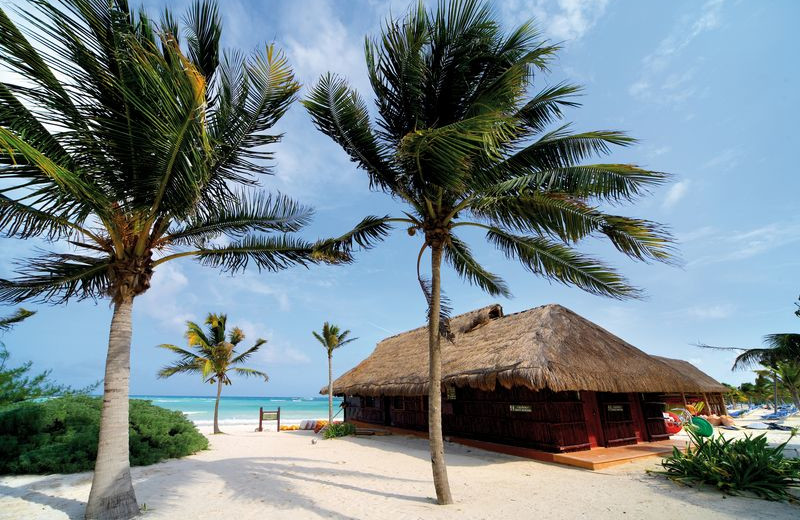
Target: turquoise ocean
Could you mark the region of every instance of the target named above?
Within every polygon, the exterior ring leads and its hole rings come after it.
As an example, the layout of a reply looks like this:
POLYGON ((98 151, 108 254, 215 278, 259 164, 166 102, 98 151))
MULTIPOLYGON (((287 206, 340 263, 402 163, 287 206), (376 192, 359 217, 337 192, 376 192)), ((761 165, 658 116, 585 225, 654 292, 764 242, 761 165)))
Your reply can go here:
MULTIPOLYGON (((296 424, 305 419, 328 419, 328 397, 240 397, 223 395, 220 400, 219 419, 220 425, 258 425, 258 410, 261 406, 266 410, 275 410, 281 408, 281 424, 296 424)), ((149 400, 161 407, 182 412, 199 427, 213 424, 214 397, 137 395, 131 395, 132 398, 149 400)), ((341 398, 334 397, 334 414, 340 411, 341 398)), ((344 418, 341 411, 335 421, 344 418)))

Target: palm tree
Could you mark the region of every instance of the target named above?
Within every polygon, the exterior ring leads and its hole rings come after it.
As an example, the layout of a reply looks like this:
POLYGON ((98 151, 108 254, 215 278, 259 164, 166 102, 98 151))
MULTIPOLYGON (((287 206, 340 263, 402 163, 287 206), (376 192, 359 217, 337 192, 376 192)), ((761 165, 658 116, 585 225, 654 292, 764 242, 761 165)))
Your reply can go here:
POLYGON ((104 401, 97 458, 86 518, 130 518, 139 512, 130 476, 128 450, 128 393, 130 368, 131 312, 134 299, 149 288, 153 271, 166 262, 186 257, 231 273, 252 264, 270 272, 321 261, 346 261, 349 244, 363 240, 358 231, 326 243, 325 251, 293 235, 309 222, 311 210, 283 196, 271 196, 255 190, 257 174, 270 173, 262 163, 272 155, 263 147, 278 141, 281 135, 268 133, 293 102, 299 87, 283 53, 271 45, 250 55, 220 51, 221 19, 214 2, 197 0, 188 10, 181 26, 168 9, 157 24, 144 10, 132 11, 125 0, 102 1, 62 0, 57 7, 46 0, 35 0, 17 13, 31 30, 30 38, 0 9, 0 62, 23 79, 0 84, 0 232, 21 239, 37 237, 62 245, 57 251, 22 261, 16 280, 0 280, 0 301, 38 300, 56 303, 85 298, 109 298, 113 306, 104 383, 104 401))
MULTIPOLYGON (((429 363, 428 420, 433 477, 439 504, 452 503, 444 459, 441 426, 441 336, 449 336, 448 323, 441 302, 440 269, 443 258, 465 279, 493 295, 509 295, 505 281, 482 266, 456 231, 472 228, 486 232, 486 240, 538 276, 579 287, 591 293, 622 299, 640 294, 622 276, 599 261, 577 252, 572 246, 587 236, 605 235, 620 252, 639 260, 669 261, 672 257, 672 239, 657 223, 607 213, 598 206, 604 203, 623 204, 665 181, 666 175, 627 164, 582 164, 589 157, 635 141, 619 131, 571 132, 568 124, 547 129, 564 117, 564 108, 575 107, 579 87, 564 83, 550 86, 529 97, 535 71, 544 71, 559 47, 542 43, 530 21, 504 35, 488 4, 475 0, 454 0, 428 12, 421 2, 401 19, 387 21, 379 38, 366 40, 366 62, 378 112, 377 128, 373 127, 365 101, 342 78, 325 74, 303 102, 318 129, 333 139, 368 176, 373 189, 384 191, 407 206, 402 216, 371 217, 373 225, 403 224, 411 236, 422 235, 417 264, 417 275, 428 304, 429 363), (430 279, 421 277, 420 264, 426 249, 430 250, 430 279)), ((365 243, 383 238, 384 229, 365 243)))
MULTIPOLYGON (((716 350, 735 351, 739 352, 732 365, 732 370, 743 370, 759 364, 769 368, 772 373, 774 406, 777 410, 778 402, 778 379, 775 375, 779 363, 789 363, 789 365, 800 363, 800 334, 794 333, 776 333, 763 336, 764 347, 745 348, 735 347, 721 347, 704 344, 698 344, 699 347, 716 350)), ((800 303, 796 303, 797 309, 794 314, 800 318, 800 303)))
POLYGON ((354 341, 359 338, 348 338, 351 331, 347 330, 341 332, 338 326, 325 322, 321 332, 312 331, 313 336, 324 346, 327 352, 328 362, 328 393, 329 417, 328 422, 330 425, 333 421, 333 399, 332 376, 332 356, 334 350, 354 341))
POLYGON ((223 314, 209 314, 205 321, 209 328, 205 333, 198 324, 188 320, 186 336, 190 350, 170 344, 162 344, 158 346, 181 355, 178 361, 161 369, 158 373, 159 378, 166 378, 176 374, 185 373, 201 374, 205 382, 217 385, 213 427, 214 434, 222 433, 218 425, 218 412, 222 386, 232 384, 228 373, 232 372, 238 375, 249 377, 254 376, 263 378, 265 382, 269 379, 266 373, 250 368, 235 366, 243 363, 265 344, 266 340, 259 338, 252 347, 241 353, 235 352, 235 348, 245 337, 244 331, 237 327, 226 333, 227 316, 223 314))
POLYGON ((775 406, 777 410, 777 389, 779 385, 788 395, 796 407, 800 408, 800 363, 793 361, 778 361, 773 366, 766 370, 757 370, 756 373, 771 380, 775 388, 775 406))

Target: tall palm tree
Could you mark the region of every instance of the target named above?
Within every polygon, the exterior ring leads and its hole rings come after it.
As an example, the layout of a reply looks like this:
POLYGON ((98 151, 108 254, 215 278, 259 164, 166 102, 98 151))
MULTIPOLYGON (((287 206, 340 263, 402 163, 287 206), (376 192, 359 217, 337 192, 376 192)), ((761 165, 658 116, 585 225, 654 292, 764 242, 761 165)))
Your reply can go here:
MULTIPOLYGON (((620 131, 572 132, 566 123, 548 129, 563 118, 565 108, 578 106, 574 98, 580 88, 566 83, 545 87, 531 97, 529 93, 535 72, 544 71, 559 47, 542 43, 530 21, 505 34, 488 4, 475 0, 452 0, 429 12, 421 2, 401 19, 386 21, 379 38, 366 40, 366 62, 378 112, 377 129, 371 124, 366 102, 340 77, 325 74, 303 102, 319 130, 332 138, 368 176, 372 188, 385 192, 407 205, 403 215, 371 218, 374 225, 399 223, 407 227, 409 234, 423 236, 417 263, 418 277, 428 304, 429 363, 428 420, 433 477, 439 504, 452 503, 444 459, 441 426, 441 336, 448 336, 448 320, 442 321, 440 270, 443 258, 465 279, 493 295, 509 295, 505 281, 482 266, 456 232, 471 228, 486 232, 486 240, 533 273, 604 296, 627 298, 640 294, 622 276, 599 261, 577 252, 572 246, 585 237, 604 234, 619 251, 638 260, 669 261, 672 257, 672 238, 657 223, 607 213, 598 205, 627 203, 666 180, 666 175, 627 164, 583 164, 589 157, 635 141, 620 131), (420 266, 425 250, 430 249, 430 279, 421 277, 420 266)), ((382 230, 366 243, 370 244, 384 236, 382 230)))
POLYGON ((312 331, 313 336, 326 348, 328 360, 328 390, 329 424, 333 423, 333 399, 332 376, 332 356, 334 350, 354 341, 359 338, 348 338, 351 331, 347 330, 341 332, 338 326, 325 322, 320 333, 312 331))
POLYGON ((312 210, 283 196, 271 196, 255 190, 257 174, 270 173, 263 161, 272 156, 263 146, 277 142, 281 135, 268 133, 293 102, 299 87, 283 53, 270 45, 248 56, 236 51, 220 52, 221 20, 214 2, 197 1, 187 10, 181 26, 168 9, 157 23, 143 10, 133 11, 127 1, 35 0, 18 9, 18 16, 29 29, 26 33, 0 9, 0 62, 22 79, 0 85, 0 232, 21 239, 36 237, 61 244, 57 251, 22 261, 16 280, 0 280, 0 301, 42 300, 55 303, 84 298, 109 298, 113 306, 104 383, 104 401, 97 458, 86 518, 128 518, 139 513, 128 467, 128 394, 130 369, 131 313, 134 299, 148 289, 154 269, 167 262, 185 257, 233 273, 252 263, 268 272, 321 261, 346 261, 349 243, 362 240, 357 232, 326 243, 325 251, 293 235, 308 223, 312 210))
POLYGON ((229 373, 249 377, 254 376, 263 378, 265 382, 269 379, 266 373, 255 369, 237 366, 243 363, 265 344, 266 340, 259 338, 252 347, 241 353, 235 352, 235 348, 245 337, 244 331, 235 326, 230 332, 226 331, 227 316, 223 314, 209 314, 205 321, 209 328, 205 332, 199 325, 191 321, 187 321, 186 336, 190 350, 170 344, 162 344, 158 346, 179 354, 179 360, 161 369, 158 373, 159 378, 166 378, 176 374, 188 373, 201 374, 205 382, 218 385, 214 410, 213 430, 214 434, 221 434, 218 423, 218 414, 222 385, 231 385, 229 373))

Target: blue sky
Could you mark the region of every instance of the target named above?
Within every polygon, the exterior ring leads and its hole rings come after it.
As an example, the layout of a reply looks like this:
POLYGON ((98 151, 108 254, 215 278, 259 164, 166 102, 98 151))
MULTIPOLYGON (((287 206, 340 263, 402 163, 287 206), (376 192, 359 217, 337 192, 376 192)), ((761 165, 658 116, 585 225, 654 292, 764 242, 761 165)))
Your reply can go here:
MULTIPOLYGON (((720 381, 738 383, 751 378, 750 372, 730 373, 732 354, 697 349, 694 342, 742 346, 757 345, 765 333, 797 331, 800 324, 792 312, 800 290, 800 215, 797 210, 800 181, 794 162, 800 136, 793 128, 800 117, 800 68, 796 67, 800 35, 791 25, 800 17, 800 3, 789 0, 768 2, 720 1, 639 2, 631 0, 586 2, 522 0, 496 3, 498 14, 507 26, 534 16, 547 37, 565 44, 549 75, 539 75, 534 89, 566 79, 585 85, 584 106, 568 113, 577 130, 623 129, 642 142, 611 157, 614 161, 631 162, 674 174, 674 181, 623 212, 667 223, 679 239, 683 267, 632 263, 598 240, 586 242, 583 248, 617 266, 648 294, 643 301, 612 301, 539 280, 483 243, 479 234, 466 235, 479 259, 509 282, 515 298, 499 301, 445 273, 443 285, 458 314, 497 301, 510 313, 549 303, 561 303, 649 353, 687 359, 720 381)), ((233 277, 185 261, 163 265, 156 273, 151 290, 135 302, 131 391, 135 394, 207 395, 213 388, 188 375, 158 381, 154 373, 170 359, 154 346, 164 342, 181 344, 184 320, 201 320, 209 311, 225 313, 249 335, 246 344, 260 336, 270 341, 252 364, 270 373, 270 383, 236 379, 226 395, 314 395, 326 381, 325 353, 310 334, 327 319, 351 330, 360 340, 335 353, 334 371, 337 376, 367 356, 379 339, 423 324, 425 305, 415 278, 415 256, 420 243, 399 228, 390 239, 349 266, 300 268, 275 274, 251 272, 233 277)), ((376 33, 383 18, 404 11, 407 2, 353 1, 225 1, 223 5, 225 46, 248 50, 274 40, 285 51, 306 88, 328 69, 346 77, 369 98, 362 48, 364 35, 376 33)), ((288 194, 316 207, 316 219, 306 234, 310 238, 340 233, 368 214, 398 213, 401 208, 384 194, 369 192, 365 174, 357 170, 336 145, 314 129, 301 106, 295 105, 280 124, 286 139, 274 148, 276 175, 263 181, 266 188, 288 194)), ((31 359, 37 369, 51 368, 58 381, 80 387, 102 377, 110 313, 107 301, 51 306, 26 305, 39 313, 4 338, 16 363, 31 359)), ((11 276, 12 259, 25 254, 33 245, 0 239, 0 277, 11 276)), ((148 9, 161 10, 163 1, 146 1, 148 9)), ((169 2, 177 12, 189 2, 169 2)))

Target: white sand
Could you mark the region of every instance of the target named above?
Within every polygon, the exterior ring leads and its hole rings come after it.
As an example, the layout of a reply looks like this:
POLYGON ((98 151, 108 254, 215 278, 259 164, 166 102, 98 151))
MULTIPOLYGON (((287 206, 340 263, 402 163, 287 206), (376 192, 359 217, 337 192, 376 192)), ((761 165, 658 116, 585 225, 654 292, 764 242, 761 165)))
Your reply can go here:
MULTIPOLYGON (((651 458, 595 472, 497 454, 448 443, 447 456, 451 485, 457 504, 443 507, 434 504, 426 440, 408 436, 346 438, 326 441, 310 432, 253 432, 251 427, 229 428, 227 435, 211 436, 211 449, 193 456, 132 470, 139 504, 148 508, 144 518, 161 519, 379 519, 419 519, 484 518, 523 519, 534 518, 641 519, 800 518, 800 506, 739 497, 725 497, 715 492, 677 486, 663 478, 646 474, 645 469, 657 469, 658 458, 651 458)), ((0 477, 0 519, 80 519, 89 491, 91 473, 69 475, 0 477)), ((780 432, 769 434, 776 441, 788 437, 780 432)))

